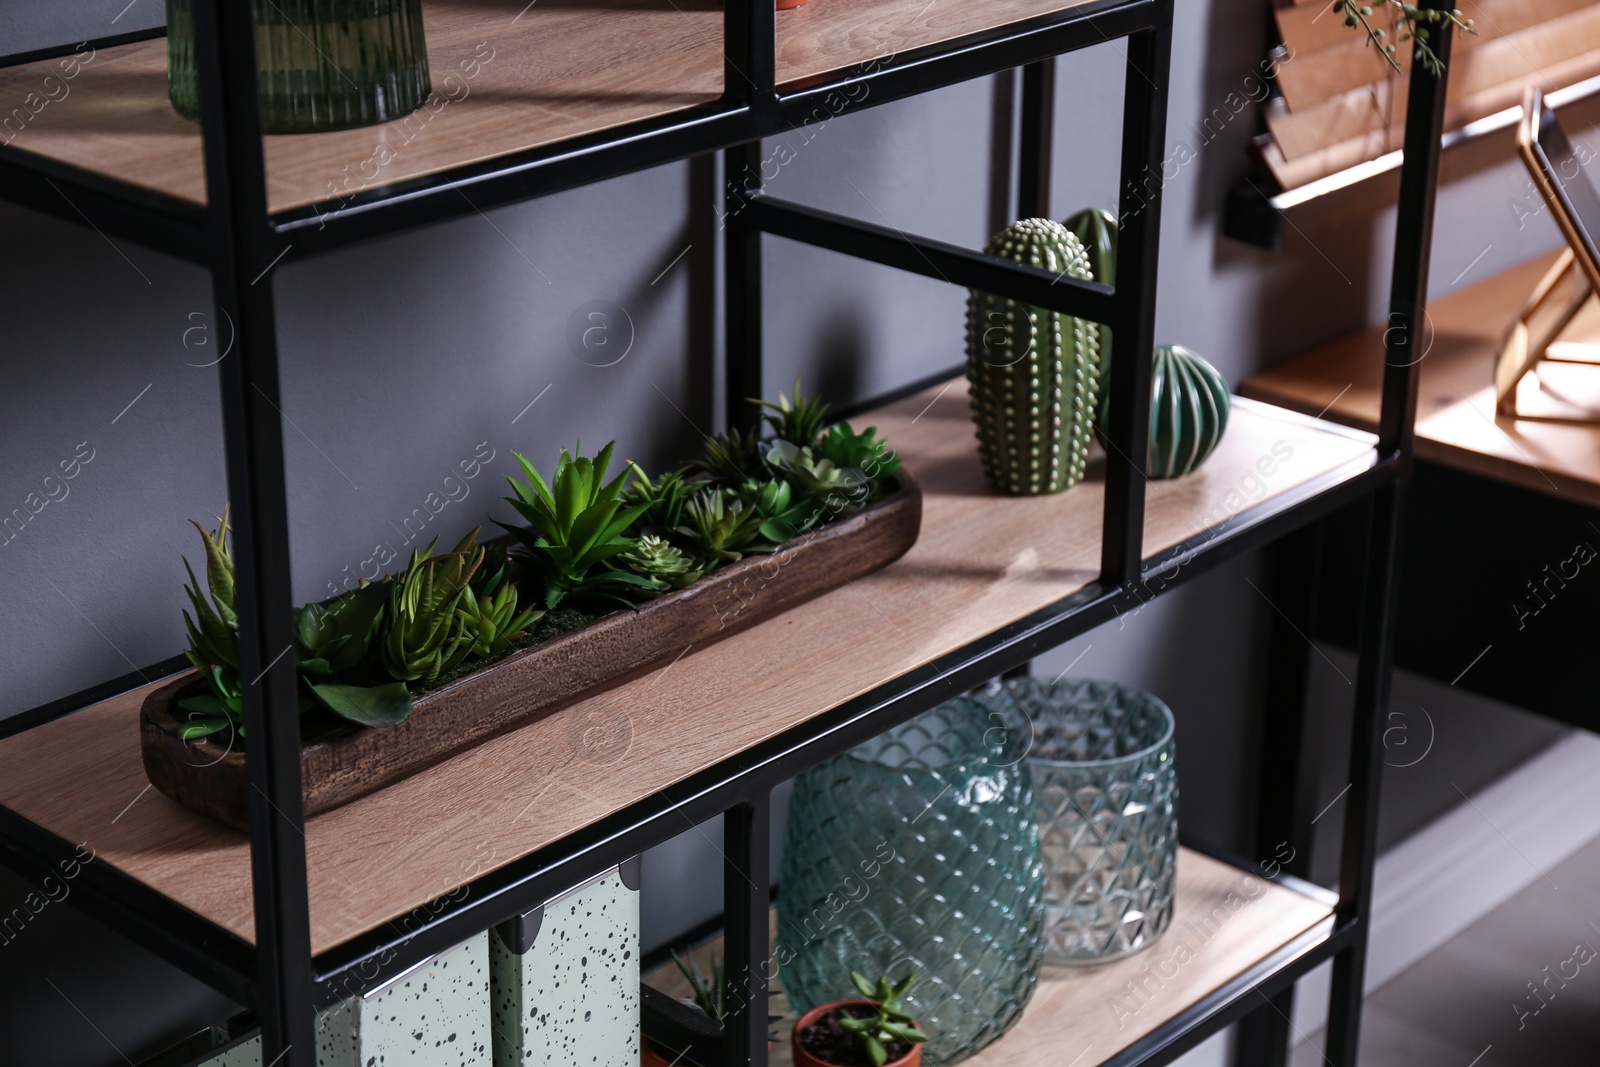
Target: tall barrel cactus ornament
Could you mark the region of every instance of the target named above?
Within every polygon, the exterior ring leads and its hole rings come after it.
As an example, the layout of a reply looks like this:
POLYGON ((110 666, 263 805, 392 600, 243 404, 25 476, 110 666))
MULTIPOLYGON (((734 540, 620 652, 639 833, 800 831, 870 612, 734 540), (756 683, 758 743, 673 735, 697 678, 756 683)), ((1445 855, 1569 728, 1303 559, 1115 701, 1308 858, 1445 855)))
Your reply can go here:
MULTIPOLYGON (((1101 369, 1099 325, 974 289, 968 300, 967 371, 981 459, 989 480, 1003 492, 1014 495, 1041 495, 1065 491, 1084 477, 1097 407, 1101 369)), ((1060 223, 1038 218, 1019 221, 993 237, 985 251, 1080 280, 1091 278, 1091 263, 1083 244, 1060 223)))
MULTIPOLYGON (((1092 280, 1112 287, 1116 282, 1117 238, 1118 224, 1115 215, 1104 209, 1086 208, 1064 220, 1063 225, 1075 235, 1088 253, 1092 280)), ((1105 381, 1113 356, 1111 329, 1101 324, 1100 331, 1101 365, 1100 394, 1105 397, 1105 381)))

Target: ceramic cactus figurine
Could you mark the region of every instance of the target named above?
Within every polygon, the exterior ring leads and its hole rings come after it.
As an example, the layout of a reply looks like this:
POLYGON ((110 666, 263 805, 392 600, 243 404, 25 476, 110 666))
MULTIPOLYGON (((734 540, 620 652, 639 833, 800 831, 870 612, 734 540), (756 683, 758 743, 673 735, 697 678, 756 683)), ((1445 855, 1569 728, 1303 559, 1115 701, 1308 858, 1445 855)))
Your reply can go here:
MULTIPOLYGON (((967 370, 981 458, 989 480, 1006 494, 1039 495, 1063 491, 1083 478, 1098 400, 1101 359, 1097 324, 974 290, 968 301, 967 370)), ((985 251, 1081 280, 1091 277, 1090 259, 1081 242, 1061 224, 1047 219, 1027 219, 1014 224, 992 238, 985 251)))
MULTIPOLYGON (((1115 286, 1116 274, 1118 224, 1115 215, 1103 209, 1087 208, 1064 220, 1063 225, 1076 236, 1089 255, 1092 280, 1111 286, 1115 286)), ((1110 329, 1102 325, 1100 331, 1101 397, 1105 395, 1105 377, 1112 361, 1112 338, 1110 329)))
POLYGON ((1222 375, 1199 355, 1180 345, 1159 345, 1154 354, 1150 424, 1149 477, 1156 479, 1176 478, 1194 470, 1214 451, 1226 427, 1230 410, 1229 387, 1222 375))
POLYGON ((1118 224, 1115 215, 1103 209, 1087 208, 1064 220, 1063 225, 1076 236, 1089 255, 1092 279, 1110 286, 1115 284, 1118 224))

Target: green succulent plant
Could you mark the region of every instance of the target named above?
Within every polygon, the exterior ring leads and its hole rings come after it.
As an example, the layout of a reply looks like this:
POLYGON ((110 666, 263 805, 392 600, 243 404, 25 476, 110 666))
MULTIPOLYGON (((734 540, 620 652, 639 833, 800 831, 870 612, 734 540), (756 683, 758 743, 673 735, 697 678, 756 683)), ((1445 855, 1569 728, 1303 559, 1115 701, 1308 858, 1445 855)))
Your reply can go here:
POLYGON ((388 584, 391 595, 383 619, 382 666, 394 680, 426 688, 460 663, 472 646, 457 608, 468 592, 470 580, 483 561, 484 550, 476 544, 476 527, 447 554, 432 556, 436 538, 425 549, 415 550, 405 574, 388 584))
POLYGON ((379 653, 383 616, 392 596, 392 582, 364 584, 327 604, 307 604, 296 611, 297 662, 301 674, 316 704, 341 717, 364 726, 398 723, 408 717, 412 708, 409 690, 402 683, 386 677, 379 653), (378 684, 352 684, 352 676, 364 683, 383 678, 378 684))
POLYGON ((824 428, 829 405, 819 398, 803 397, 800 392, 800 379, 795 381, 793 402, 780 391, 776 402, 751 398, 764 412, 764 418, 777 437, 803 447, 814 445, 824 428))
POLYGON ((709 979, 702 974, 695 962, 674 950, 672 956, 675 964, 690 987, 694 1004, 702 1013, 715 1022, 722 1023, 726 1016, 726 980, 725 965, 721 957, 712 952, 709 959, 710 974, 709 979))
POLYGON ((757 432, 731 428, 725 432, 709 436, 706 440, 703 455, 697 465, 714 481, 725 484, 737 484, 747 478, 757 476, 764 472, 763 445, 757 432))
POLYGON ((208 692, 179 699, 178 707, 190 713, 179 732, 184 741, 199 739, 232 727, 243 733, 242 685, 238 673, 240 657, 235 597, 235 572, 229 539, 231 510, 226 506, 213 531, 190 519, 204 541, 206 582, 203 588, 185 556, 184 563, 190 581, 184 589, 191 607, 183 612, 188 642, 185 654, 207 685, 208 692))
POLYGON ((619 554, 613 562, 648 580, 654 591, 659 592, 686 587, 704 574, 705 565, 662 537, 652 534, 645 534, 627 551, 619 554))
POLYGON ((492 592, 480 594, 470 589, 456 610, 464 623, 464 631, 470 653, 482 657, 499 656, 507 650, 512 642, 526 635, 527 628, 546 613, 542 610, 531 608, 518 612, 518 593, 515 587, 503 582, 497 582, 492 592))
POLYGON ((858 972, 851 971, 850 979, 856 990, 876 1007, 877 1014, 859 1018, 844 1016, 838 1019, 840 1027, 858 1038, 872 1063, 880 1067, 888 1061, 887 1045, 896 1042, 917 1044, 927 1041, 927 1035, 916 1027, 914 1018, 901 1007, 898 999, 905 995, 915 982, 915 974, 909 974, 898 983, 893 983, 885 976, 873 982, 858 972))
POLYGON ((553 609, 566 598, 614 603, 632 608, 639 589, 651 589, 649 581, 629 571, 599 567, 603 562, 631 548, 636 542, 624 533, 646 511, 646 504, 624 505, 621 499, 627 472, 606 483, 605 477, 614 446, 611 441, 592 459, 581 456, 581 443, 575 456, 562 449, 553 477, 548 483, 527 459, 513 452, 527 479, 507 478, 517 495, 505 498, 529 525, 525 527, 501 525, 520 541, 522 558, 543 587, 546 609, 553 609))
POLYGON ((339 597, 327 605, 312 603, 299 608, 296 613, 296 626, 298 665, 301 673, 309 678, 328 678, 366 662, 376 644, 383 611, 389 599, 389 591, 385 584, 366 584, 339 597))
POLYGON ((694 498, 684 507, 685 526, 679 529, 703 556, 712 561, 724 563, 737 561, 747 555, 770 552, 774 546, 763 538, 761 532, 762 519, 757 510, 725 490, 707 489, 694 498))
POLYGON ((769 443, 766 456, 769 466, 781 473, 803 494, 825 504, 831 510, 848 511, 857 509, 865 502, 871 479, 859 469, 839 466, 829 459, 818 455, 809 447, 798 447, 788 440, 780 439, 769 443))
POLYGON ((504 543, 497 541, 482 545, 484 554, 482 563, 471 579, 469 587, 477 596, 493 596, 502 583, 509 581, 510 565, 508 549, 504 543))
POLYGON ((762 537, 776 545, 790 540, 814 526, 823 513, 824 509, 804 495, 795 493, 789 482, 781 478, 771 478, 764 481, 753 479, 746 480, 738 489, 739 498, 755 510, 761 521, 759 529, 762 537))
POLYGON ((238 670, 240 663, 237 617, 234 604, 235 570, 229 542, 229 508, 225 507, 216 530, 208 530, 198 522, 190 520, 202 537, 205 547, 206 586, 204 591, 186 557, 184 563, 190 582, 185 588, 193 613, 186 610, 184 615, 189 644, 185 654, 197 670, 205 674, 213 665, 238 670))
POLYGON ((625 505, 645 508, 637 521, 639 526, 652 529, 671 530, 681 524, 684 505, 704 486, 692 479, 692 471, 688 468, 671 471, 652 480, 642 468, 630 462, 633 480, 622 493, 622 500, 625 505))
POLYGON ((870 427, 857 434, 846 421, 831 425, 815 451, 837 467, 857 470, 875 481, 890 478, 900 469, 900 460, 897 454, 889 449, 886 442, 876 437, 877 427, 870 427))
POLYGON ((190 713, 178 730, 182 741, 191 741, 215 734, 231 727, 244 736, 242 687, 236 669, 213 666, 201 671, 209 692, 184 697, 178 701, 178 707, 190 713))
MULTIPOLYGON (((690 987, 694 1006, 703 1014, 717 1023, 723 1023, 727 1014, 727 992, 726 971, 723 959, 714 952, 709 955, 710 977, 705 977, 694 960, 679 954, 675 949, 672 954, 674 963, 690 987)), ((784 1017, 777 1014, 769 1014, 769 1041, 776 1042, 778 1038, 773 1025, 784 1017)))

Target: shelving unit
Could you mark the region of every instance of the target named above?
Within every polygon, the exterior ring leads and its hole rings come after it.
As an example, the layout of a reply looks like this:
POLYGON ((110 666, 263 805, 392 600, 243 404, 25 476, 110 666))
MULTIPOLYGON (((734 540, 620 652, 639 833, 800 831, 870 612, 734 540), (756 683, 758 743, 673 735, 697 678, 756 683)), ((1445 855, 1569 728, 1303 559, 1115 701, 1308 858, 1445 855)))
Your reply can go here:
MULTIPOLYGON (((1330 1062, 1353 1064, 1374 850, 1376 769, 1392 642, 1388 624, 1396 507, 1409 463, 1415 370, 1390 358, 1377 436, 1241 400, 1220 450, 1196 476, 1146 485, 1150 364, 1124 361, 1112 378, 1102 454, 1088 483, 1061 497, 1016 501, 985 492, 959 387, 938 377, 873 415, 927 491, 922 540, 896 565, 654 673, 462 754, 414 778, 307 823, 300 803, 295 666, 279 653, 290 642, 289 563, 273 286, 277 269, 337 247, 712 150, 724 150, 727 425, 752 419, 737 398, 762 394, 761 251, 767 233, 1103 322, 1126 353, 1152 349, 1159 212, 1148 185, 1163 161, 1172 0, 1009 0, 942 6, 919 0, 819 0, 779 17, 764 3, 687 4, 626 0, 546 10, 476 1, 426 7, 436 89, 463 59, 481 64, 446 122, 302 137, 260 137, 249 3, 219 0, 196 4, 204 137, 166 110, 159 40, 99 41, 74 80, 74 109, 43 109, 0 154, 0 196, 209 266, 219 315, 236 324, 236 356, 219 364, 238 582, 252 802, 249 840, 206 822, 145 789, 133 719, 143 679, 122 678, 13 718, 0 729, 0 860, 35 878, 86 840, 97 852, 74 885, 77 904, 255 1011, 262 1024, 264 1062, 299 1067, 314 1063, 311 1007, 362 991, 713 815, 723 814, 728 980, 752 992, 719 1039, 722 1064, 765 1063, 770 791, 778 782, 1246 551, 1272 543, 1355 501, 1374 503, 1340 891, 1335 902, 1307 887, 1269 886, 1271 906, 1236 924, 1239 951, 1214 954, 1173 1005, 1086 1062, 1164 1063, 1234 1020, 1250 1020, 1252 1041, 1288 1044, 1259 997, 1282 998, 1309 966, 1335 960, 1330 1062), (1054 56, 1112 40, 1126 55, 1117 289, 771 198, 760 188, 761 136, 1013 67, 1023 67, 1018 214, 1048 214, 1054 56), (362 164, 382 138, 405 140, 378 176, 330 202, 321 198, 329 176, 362 164)), ((1420 75, 1412 86, 1390 346, 1404 345, 1425 284, 1443 85, 1420 75)), ((1047 979, 1025 1026, 979 1062, 1010 1063, 1029 1037, 1074 1032, 1072 991, 1047 979)), ((1186 852, 1181 908, 1202 907, 1216 887, 1252 868, 1186 852)), ((0 62, 0 92, 27 91, 70 47, 0 62)))
MULTIPOLYGON (((1038 988, 1018 1023, 1005 1037, 965 1062, 972 1067, 1035 1067, 1042 1063, 1083 1062, 1125 1064, 1144 1062, 1152 1039, 1184 1012, 1203 1012, 1254 995, 1258 974, 1283 979, 1302 972, 1309 951, 1326 943, 1333 928, 1334 894, 1283 875, 1273 882, 1189 847, 1179 851, 1175 911, 1168 933, 1148 951, 1097 967, 1044 966, 1038 988)), ((781 1016, 769 1067, 790 1067, 792 1059, 788 1041, 795 1014, 781 990, 780 971, 772 1011, 781 1016)), ((646 984, 676 998, 693 993, 673 964, 667 963, 645 974, 646 984)), ((706 974, 711 955, 723 951, 718 938, 687 953, 706 974)), ((782 936, 773 922, 774 944, 782 936)))

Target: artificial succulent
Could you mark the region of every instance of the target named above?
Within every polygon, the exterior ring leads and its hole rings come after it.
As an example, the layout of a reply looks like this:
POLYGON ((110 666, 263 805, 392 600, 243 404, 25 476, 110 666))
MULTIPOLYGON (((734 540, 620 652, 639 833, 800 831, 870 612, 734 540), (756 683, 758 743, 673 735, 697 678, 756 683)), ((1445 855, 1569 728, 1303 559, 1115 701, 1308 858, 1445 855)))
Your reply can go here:
POLYGON ((801 492, 835 511, 850 511, 862 506, 872 479, 859 469, 839 466, 832 461, 815 453, 811 447, 800 447, 786 439, 776 439, 769 444, 766 454, 768 466, 779 472, 801 492))
POLYGON ((802 494, 796 494, 789 482, 781 478, 770 478, 765 480, 748 479, 738 487, 739 498, 756 511, 759 518, 761 536, 774 544, 782 544, 814 526, 824 512, 823 507, 802 494))
POLYGON ((389 584, 390 594, 384 619, 381 652, 382 664, 392 679, 426 688, 460 663, 472 646, 463 620, 456 610, 468 590, 470 580, 483 561, 483 549, 476 544, 477 529, 473 530, 447 554, 432 556, 436 538, 425 549, 415 550, 405 574, 389 584))
POLYGON ((927 1035, 917 1028, 914 1018, 904 1010, 899 1001, 914 984, 915 974, 909 974, 898 983, 893 983, 886 977, 880 977, 875 983, 858 972, 851 971, 850 979, 856 990, 877 1009, 875 1014, 863 1017, 844 1016, 838 1019, 840 1027, 858 1038, 872 1063, 880 1067, 888 1061, 887 1046, 894 1043, 918 1044, 927 1041, 927 1035))
POLYGON ((645 504, 624 505, 621 499, 627 472, 606 483, 605 477, 614 446, 611 441, 592 459, 582 456, 580 444, 576 456, 563 450, 548 484, 537 469, 521 455, 513 452, 527 479, 507 478, 516 495, 505 498, 529 525, 504 527, 521 543, 521 558, 543 589, 545 607, 551 610, 568 597, 632 607, 640 589, 651 589, 650 581, 628 571, 599 566, 632 547, 636 541, 625 533, 647 509, 645 504))
POLYGON ((240 656, 237 617, 234 604, 235 574, 229 539, 229 510, 226 506, 213 531, 190 519, 203 538, 206 560, 206 583, 203 589, 186 557, 183 561, 190 580, 185 589, 193 613, 183 611, 188 642, 184 653, 206 682, 208 693, 190 695, 179 701, 179 707, 189 713, 179 733, 185 741, 205 737, 231 727, 243 731, 242 686, 239 677, 240 656))
POLYGON ((186 654, 191 663, 202 673, 215 666, 238 670, 240 663, 237 617, 234 604, 235 574, 229 539, 229 510, 226 506, 215 531, 210 530, 190 519, 204 541, 206 561, 206 587, 204 591, 186 557, 183 562, 190 579, 185 591, 194 613, 184 612, 189 643, 186 654))
POLYGON ((764 447, 758 433, 753 430, 747 431, 734 427, 726 431, 707 437, 698 466, 714 481, 726 484, 736 484, 748 478, 757 476, 764 471, 764 447))
POLYGON ((874 480, 888 479, 900 469, 900 460, 897 454, 888 448, 886 441, 877 438, 877 427, 869 427, 857 434, 847 422, 839 422, 832 425, 822 437, 816 449, 821 456, 838 467, 853 469, 874 480))
POLYGON ((614 563, 649 581, 653 590, 659 592, 686 587, 705 572, 705 565, 662 537, 652 534, 645 534, 639 538, 635 545, 615 558, 614 563))
MULTIPOLYGON (((614 442, 590 458, 563 450, 549 481, 518 453, 524 479, 511 478, 511 502, 525 525, 506 526, 517 546, 478 545, 476 529, 447 553, 433 555, 437 539, 413 554, 404 572, 295 610, 295 659, 300 677, 299 712, 319 708, 366 727, 399 723, 411 714, 413 695, 436 685, 469 659, 489 661, 502 656, 539 620, 557 633, 591 619, 595 608, 633 607, 637 601, 687 587, 711 571, 747 556, 766 552, 838 514, 861 506, 900 463, 871 428, 857 434, 845 423, 826 425, 827 404, 799 394, 797 381, 793 399, 758 402, 775 437, 764 442, 758 432, 735 429, 707 438, 703 457, 691 465, 653 478, 636 465, 607 481, 614 442)), ((244 701, 228 509, 212 530, 195 522, 205 547, 204 581, 187 562, 186 651, 200 682, 177 702, 188 717, 179 729, 186 740, 229 730, 242 739, 244 701)))
POLYGON ((507 650, 512 642, 526 635, 527 628, 546 613, 541 610, 531 608, 518 612, 518 592, 514 586, 503 581, 503 574, 484 593, 472 588, 462 598, 456 610, 464 624, 464 630, 470 653, 485 658, 499 656, 507 650))
POLYGON ((680 529, 700 554, 710 560, 723 563, 734 562, 748 555, 770 552, 774 546, 761 535, 762 518, 757 510, 727 491, 707 488, 685 506, 685 526, 680 529))
POLYGON ((815 444, 825 425, 829 405, 819 398, 805 397, 800 394, 800 380, 795 382, 793 402, 781 391, 776 401, 751 399, 763 409, 763 416, 777 437, 802 447, 815 444))
POLYGON ((630 506, 644 507, 636 523, 641 528, 669 531, 681 524, 684 505, 704 486, 693 479, 692 471, 688 468, 671 471, 653 480, 637 464, 629 463, 634 478, 622 494, 623 504, 630 506))

